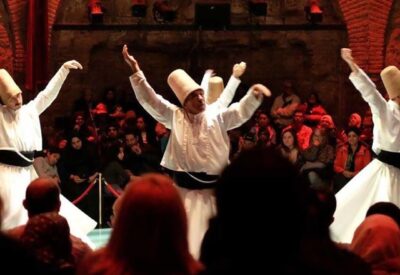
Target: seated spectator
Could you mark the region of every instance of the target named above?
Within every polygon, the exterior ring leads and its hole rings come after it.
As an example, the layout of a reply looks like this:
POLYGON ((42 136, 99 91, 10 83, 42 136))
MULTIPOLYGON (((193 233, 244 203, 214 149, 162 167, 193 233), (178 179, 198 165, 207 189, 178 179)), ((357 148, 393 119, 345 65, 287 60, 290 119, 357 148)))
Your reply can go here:
POLYGON ((92 112, 93 116, 93 120, 96 127, 95 131, 96 131, 98 139, 106 134, 106 128, 110 123, 111 121, 107 107, 105 104, 100 102, 96 105, 95 110, 94 108, 92 112))
POLYGON ((290 127, 288 127, 283 130, 282 135, 282 142, 278 147, 279 152, 293 164, 297 167, 299 168, 300 166, 301 160, 301 156, 300 149, 297 143, 297 139, 296 139, 294 130, 290 127))
POLYGON ((333 164, 335 156, 334 148, 328 143, 327 129, 323 128, 318 127, 314 129, 313 134, 311 138, 311 143, 309 147, 302 153, 303 161, 305 162, 302 166, 300 170, 303 174, 307 175, 309 179, 311 188, 319 190, 330 190, 331 186, 331 179, 333 175, 333 164))
POLYGON ((164 153, 169 140, 170 132, 171 131, 164 126, 164 125, 159 122, 157 122, 154 129, 158 146, 160 150, 160 155, 163 155, 164 153))
POLYGON ((74 101, 72 109, 73 113, 78 112, 83 112, 87 118, 90 114, 93 108, 95 108, 95 102, 93 96, 92 90, 89 88, 85 88, 82 93, 81 97, 80 97, 74 101))
MULTIPOLYGON (((303 110, 300 109, 302 108, 298 108, 294 113, 293 122, 290 127, 292 127, 295 133, 296 139, 297 139, 297 143, 301 151, 303 151, 309 147, 310 139, 311 141, 311 136, 313 131, 312 128, 311 128, 304 124, 304 115, 303 110)), ((284 128, 282 132, 285 130, 284 128)))
POLYGON ((118 104, 118 100, 116 91, 114 87, 108 87, 103 90, 103 97, 100 102, 105 105, 107 109, 109 114, 113 113, 115 110, 116 105, 118 104))
POLYGON ((121 104, 116 104, 113 112, 109 114, 110 118, 114 119, 120 126, 121 124, 121 119, 122 121, 125 117, 125 113, 121 104))
POLYGON ((151 148, 146 148, 149 147, 155 146, 156 142, 156 138, 153 130, 152 129, 148 129, 148 124, 143 116, 139 116, 136 121, 136 135, 138 138, 138 140, 142 147, 144 151, 149 150, 151 150, 151 148))
MULTIPOLYGON (((351 128, 355 128, 359 130, 361 130, 361 124, 362 120, 361 116, 357 113, 352 113, 349 117, 347 127, 347 129, 351 128)), ((338 142, 339 140, 338 146, 339 146, 347 142, 347 133, 346 129, 343 129, 338 135, 338 142)))
POLYGON ((179 274, 189 275, 194 274, 199 274, 202 268, 201 264, 193 259, 189 252, 187 236, 187 222, 186 213, 180 196, 171 179, 168 177, 157 174, 149 174, 130 182, 124 191, 120 203, 109 242, 105 247, 88 256, 84 261, 83 265, 79 268, 78 273, 87 275, 94 274, 156 274, 160 275, 179 274))
POLYGON ((347 130, 347 142, 336 149, 336 155, 334 163, 334 170, 335 174, 334 179, 334 192, 337 193, 341 188, 364 168, 371 160, 371 154, 370 149, 359 141, 360 129, 354 127, 347 130))
POLYGON ((297 107, 301 102, 300 98, 296 94, 294 88, 293 82, 289 80, 285 80, 283 83, 282 94, 276 97, 271 108, 271 116, 274 120, 274 122, 277 128, 282 129, 289 125, 293 122, 293 114, 297 107))
POLYGON ((33 163, 35 170, 39 177, 47 178, 51 178, 55 180, 59 185, 61 183, 57 168, 57 163, 60 158, 60 151, 61 150, 56 147, 52 147, 45 150, 45 156, 40 156, 35 158, 33 163))
POLYGON ((275 130, 270 123, 270 120, 266 112, 261 111, 258 115, 257 119, 257 123, 250 132, 254 132, 256 136, 256 142, 258 146, 265 147, 275 146, 277 142, 276 132, 275 130))
POLYGON ((335 148, 338 143, 340 144, 340 135, 338 135, 336 126, 331 115, 323 115, 317 127, 325 129, 328 139, 328 143, 335 148))
POLYGON ((68 134, 67 135, 69 136, 78 135, 90 142, 94 142, 97 141, 97 136, 94 127, 90 126, 87 118, 83 112, 78 112, 74 114, 74 116, 72 126, 68 129, 67 130, 68 134))
POLYGON ((365 113, 363 118, 362 121, 361 129, 360 140, 362 141, 371 147, 372 147, 373 135, 373 128, 374 126, 372 118, 372 114, 370 109, 368 109, 365 113))
POLYGON ((115 200, 116 193, 121 194, 124 188, 131 178, 131 173, 123 167, 124 151, 123 145, 118 142, 110 142, 106 147, 103 156, 102 175, 106 182, 108 187, 113 189, 112 190, 106 189, 104 193, 103 199, 103 220, 107 223, 111 213, 112 206, 115 200))
POLYGON ((144 153, 142 146, 139 142, 138 137, 132 132, 126 132, 125 135, 125 147, 123 164, 124 168, 128 171, 131 177, 138 176, 146 173, 153 172, 157 172, 161 170, 160 164, 160 157, 157 158, 155 154, 151 154, 151 152, 144 153))
POLYGON ((132 109, 130 109, 126 111, 124 119, 123 119, 119 122, 121 131, 124 133, 131 132, 135 132, 136 130, 136 111, 132 109))
POLYGON ((314 128, 319 122, 322 116, 327 114, 326 110, 323 107, 319 98, 318 93, 314 92, 313 92, 311 93, 310 93, 306 100, 304 104, 305 109, 304 114, 304 123, 308 126, 314 128))
MULTIPOLYGON (((73 201, 80 197, 87 188, 94 182, 98 175, 98 166, 99 158, 96 152, 90 148, 90 144, 79 136, 74 136, 70 138, 69 148, 66 151, 64 161, 64 166, 68 180, 61 185, 62 193, 71 201, 73 201)), ((96 192, 90 192, 79 201, 76 205, 78 207, 93 219, 98 219, 98 210, 92 206, 97 204, 98 198, 96 192)))

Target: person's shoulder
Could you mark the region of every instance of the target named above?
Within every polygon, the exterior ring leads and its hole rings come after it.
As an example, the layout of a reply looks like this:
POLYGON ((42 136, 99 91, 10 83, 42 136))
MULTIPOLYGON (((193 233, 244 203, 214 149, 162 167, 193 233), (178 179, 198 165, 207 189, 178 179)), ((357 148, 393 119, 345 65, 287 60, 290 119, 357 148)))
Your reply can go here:
POLYGON ((337 251, 333 257, 335 261, 339 262, 343 268, 342 272, 344 272, 340 274, 355 274, 353 275, 360 274, 371 274, 371 270, 369 265, 360 257, 352 252, 345 249, 339 248, 338 247, 337 251))
POLYGON ((338 144, 337 148, 336 146, 337 151, 348 151, 348 146, 349 146, 347 142, 345 143, 338 144))
POLYGON ((42 156, 38 156, 34 158, 34 162, 40 162, 41 163, 45 161, 45 158, 42 156))
POLYGON ((314 130, 312 128, 304 124, 303 124, 301 128, 302 131, 310 132, 310 133, 314 130))
POLYGON ((3 270, 13 270, 15 274, 39 274, 37 267, 37 263, 35 257, 17 240, 3 233, 0 233, 0 246, 4 252, 1 258, 0 262, 3 270))
POLYGON ((24 231, 26 225, 24 224, 10 229, 4 232, 5 234, 5 235, 9 236, 13 238, 19 239, 24 231))
POLYGON ((360 144, 360 151, 364 153, 366 152, 370 152, 371 150, 369 145, 361 141, 360 144))
POLYGON ((291 95, 291 96, 293 99, 298 101, 301 102, 301 100, 299 96, 300 95, 298 95, 294 93, 294 94, 291 95))
POLYGON ((75 257, 81 260, 81 258, 89 252, 91 252, 93 251, 89 246, 88 244, 84 242, 79 238, 72 235, 70 235, 70 239, 71 239, 73 253, 75 257))

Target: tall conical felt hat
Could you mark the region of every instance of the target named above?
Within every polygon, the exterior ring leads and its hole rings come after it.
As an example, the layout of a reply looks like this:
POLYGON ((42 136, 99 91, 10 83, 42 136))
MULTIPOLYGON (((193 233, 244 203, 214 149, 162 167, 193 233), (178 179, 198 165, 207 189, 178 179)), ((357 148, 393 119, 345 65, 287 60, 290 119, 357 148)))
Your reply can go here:
POLYGON ((14 96, 22 92, 15 82, 14 81, 10 74, 4 69, 0 69, 0 96, 4 104, 6 104, 10 97, 14 96))
POLYGON ((191 92, 198 90, 203 90, 200 85, 195 82, 185 71, 181 69, 177 69, 172 72, 168 77, 167 81, 170 87, 173 91, 182 105, 183 105, 186 98, 191 92))
POLYGON ((396 98, 396 97, 400 96, 400 71, 397 67, 393 66, 389 66, 384 69, 380 73, 383 83, 388 94, 390 99, 396 98))
POLYGON ((210 104, 216 101, 219 97, 224 89, 224 83, 222 78, 217 76, 214 76, 209 79, 208 91, 206 97, 206 103, 209 104, 210 104))

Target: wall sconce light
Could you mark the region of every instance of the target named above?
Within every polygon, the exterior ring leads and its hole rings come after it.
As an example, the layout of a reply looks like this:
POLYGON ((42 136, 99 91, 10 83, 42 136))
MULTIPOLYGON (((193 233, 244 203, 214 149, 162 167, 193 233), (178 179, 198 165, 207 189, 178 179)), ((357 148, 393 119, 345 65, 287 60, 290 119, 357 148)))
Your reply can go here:
POLYGON ((323 12, 320 6, 319 5, 319 1, 317 0, 310 0, 308 5, 304 7, 306 18, 310 23, 315 24, 322 22, 323 16, 323 12))
POLYGON ((249 12, 251 15, 258 16, 267 16, 267 4, 266 0, 249 0, 248 2, 248 6, 249 12))
POLYGON ((176 16, 176 10, 172 8, 167 0, 156 0, 153 5, 153 16, 155 21, 159 23, 171 22, 175 20, 176 16))
POLYGON ((134 17, 146 17, 146 11, 147 9, 146 0, 132 0, 132 7, 131 5, 132 15, 134 17))
POLYGON ((88 7, 88 17, 92 24, 98 24, 103 22, 103 17, 104 13, 103 11, 104 9, 102 5, 101 0, 89 0, 88 7))

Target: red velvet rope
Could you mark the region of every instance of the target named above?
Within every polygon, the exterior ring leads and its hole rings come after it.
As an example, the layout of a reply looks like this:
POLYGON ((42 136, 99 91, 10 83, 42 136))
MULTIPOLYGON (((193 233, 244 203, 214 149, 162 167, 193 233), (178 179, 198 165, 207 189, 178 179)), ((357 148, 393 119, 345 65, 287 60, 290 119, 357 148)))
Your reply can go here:
POLYGON ((108 184, 108 183, 104 181, 105 184, 109 192, 110 191, 117 199, 121 194, 121 193, 113 188, 111 184, 108 184))
MULTIPOLYGON (((83 198, 87 196, 88 192, 89 193, 96 183, 96 180, 90 183, 90 184, 85 190, 79 197, 72 201, 73 204, 76 204, 80 202, 83 198)), ((111 193, 113 195, 117 198, 121 195, 121 192, 118 191, 113 188, 112 185, 107 183, 108 182, 103 181, 106 187, 111 193)))
POLYGON ((88 187, 79 197, 72 201, 73 204, 76 204, 80 202, 83 198, 87 196, 87 195, 94 186, 96 182, 96 180, 92 181, 88 187))

